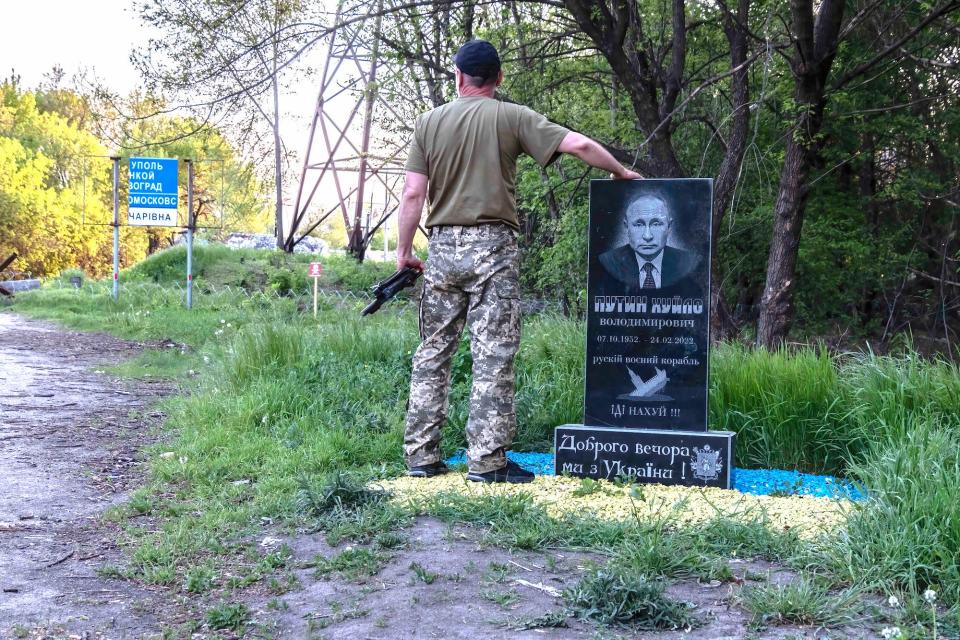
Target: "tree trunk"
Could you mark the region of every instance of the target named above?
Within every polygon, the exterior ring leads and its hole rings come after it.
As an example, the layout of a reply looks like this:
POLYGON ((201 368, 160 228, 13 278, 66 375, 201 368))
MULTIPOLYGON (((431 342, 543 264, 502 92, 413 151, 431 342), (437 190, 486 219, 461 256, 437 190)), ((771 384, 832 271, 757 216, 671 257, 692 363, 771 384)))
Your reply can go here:
POLYGON ((812 162, 819 150, 819 137, 826 101, 825 86, 836 53, 845 4, 843 0, 822 0, 815 15, 813 0, 790 0, 791 26, 795 49, 790 65, 794 80, 795 121, 787 135, 785 160, 781 175, 775 208, 773 230, 768 258, 766 282, 761 300, 757 331, 757 344, 770 349, 777 348, 785 341, 793 319, 792 295, 796 279, 796 267, 806 202, 809 190, 808 179, 812 162))
POLYGON ((749 16, 749 0, 739 0, 736 19, 728 12, 724 13, 723 27, 730 46, 731 68, 744 67, 732 75, 732 120, 726 152, 714 183, 711 246, 710 335, 715 342, 733 335, 734 324, 722 295, 722 271, 718 256, 718 246, 721 224, 730 205, 738 180, 746 149, 750 118, 749 104, 750 98, 748 69, 745 63, 747 56, 747 34, 745 30, 749 16))
POLYGON ((672 142, 672 117, 667 116, 674 108, 682 78, 684 57, 686 52, 684 4, 683 0, 673 0, 673 64, 666 68, 653 68, 655 61, 649 60, 640 43, 644 38, 634 5, 617 6, 614 12, 605 7, 598 10, 597 4, 589 0, 564 0, 565 5, 579 27, 592 41, 608 62, 621 87, 627 92, 640 127, 649 137, 645 150, 649 157, 639 158, 636 164, 642 172, 652 177, 686 177, 686 173, 678 160, 672 142), (658 97, 664 77, 670 85, 663 93, 662 102, 658 97))
POLYGON ((757 333, 757 345, 769 348, 775 348, 784 342, 792 321, 792 293, 795 283, 796 265, 804 212, 808 189, 807 181, 810 165, 808 154, 795 136, 788 136, 786 148, 786 160, 782 171, 777 200, 775 205, 773 230, 767 265, 766 283, 760 303, 761 307, 757 333))

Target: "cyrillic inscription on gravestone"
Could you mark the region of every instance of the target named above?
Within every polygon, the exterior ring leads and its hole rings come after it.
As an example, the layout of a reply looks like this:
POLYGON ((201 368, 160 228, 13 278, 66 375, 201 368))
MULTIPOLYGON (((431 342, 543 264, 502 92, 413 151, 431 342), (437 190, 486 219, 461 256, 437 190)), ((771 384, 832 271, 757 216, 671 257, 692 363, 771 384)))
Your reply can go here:
POLYGON ((707 431, 707 409, 712 179, 672 179, 631 181, 593 180, 590 186, 590 220, 584 425, 707 431))
POLYGON ((572 425, 563 425, 555 429, 556 473, 610 480, 619 479, 635 481, 730 488, 732 481, 731 473, 733 462, 735 434, 728 432, 698 432, 662 430, 620 429, 572 425))

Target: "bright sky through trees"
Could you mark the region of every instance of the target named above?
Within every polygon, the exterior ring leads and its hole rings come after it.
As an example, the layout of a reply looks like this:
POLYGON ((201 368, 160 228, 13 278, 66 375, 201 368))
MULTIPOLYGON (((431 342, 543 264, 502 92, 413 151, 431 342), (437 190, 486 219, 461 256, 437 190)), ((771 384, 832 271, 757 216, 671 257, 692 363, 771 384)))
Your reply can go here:
MULTIPOLYGON (((7 78, 13 71, 21 77, 21 87, 34 89, 56 65, 64 70, 66 84, 79 72, 86 72, 88 81, 96 80, 112 91, 124 95, 146 84, 129 61, 130 52, 136 47, 146 46, 152 34, 151 28, 141 22, 131 0, 31 0, 30 2, 8 3, 4 6, 5 25, 9 25, 0 38, 0 76, 7 78)), ((293 82, 284 89, 281 133, 287 147, 299 156, 303 152, 315 103, 318 78, 313 78, 308 83, 293 82)), ((326 51, 326 46, 318 46, 306 62, 315 66, 321 64, 326 51)), ((290 200, 296 187, 294 179, 285 188, 285 200, 290 200)))
POLYGON ((135 46, 142 46, 149 39, 149 32, 141 26, 138 17, 132 12, 129 0, 99 0, 95 2, 66 0, 33 0, 29 2, 4 3, 5 30, 0 41, 0 67, 5 77, 14 69, 27 87, 36 86, 55 65, 60 65, 69 77, 81 70, 95 69, 97 76, 116 91, 127 92, 142 84, 129 59, 129 52, 135 46))

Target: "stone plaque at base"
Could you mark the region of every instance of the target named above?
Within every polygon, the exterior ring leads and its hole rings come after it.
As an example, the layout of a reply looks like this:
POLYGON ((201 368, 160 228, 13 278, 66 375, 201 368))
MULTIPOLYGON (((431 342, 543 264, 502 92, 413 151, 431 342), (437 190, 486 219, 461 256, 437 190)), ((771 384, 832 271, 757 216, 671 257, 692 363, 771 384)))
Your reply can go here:
POLYGON ((660 483, 667 485, 687 485, 732 488, 735 434, 731 432, 713 432, 594 427, 579 425, 562 425, 555 429, 555 474, 597 479, 660 483))

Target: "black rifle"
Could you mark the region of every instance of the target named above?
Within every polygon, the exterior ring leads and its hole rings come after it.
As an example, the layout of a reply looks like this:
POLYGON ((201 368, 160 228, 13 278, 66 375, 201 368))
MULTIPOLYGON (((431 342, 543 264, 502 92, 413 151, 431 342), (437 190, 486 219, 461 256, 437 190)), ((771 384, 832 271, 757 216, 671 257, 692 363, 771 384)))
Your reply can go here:
POLYGON ((393 298, 399 292, 405 288, 414 286, 417 279, 421 274, 420 270, 408 267, 396 272, 388 278, 378 283, 372 288, 376 299, 364 308, 361 315, 364 316, 374 313, 386 302, 393 298))

